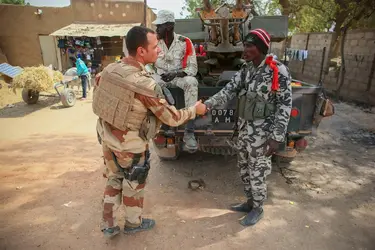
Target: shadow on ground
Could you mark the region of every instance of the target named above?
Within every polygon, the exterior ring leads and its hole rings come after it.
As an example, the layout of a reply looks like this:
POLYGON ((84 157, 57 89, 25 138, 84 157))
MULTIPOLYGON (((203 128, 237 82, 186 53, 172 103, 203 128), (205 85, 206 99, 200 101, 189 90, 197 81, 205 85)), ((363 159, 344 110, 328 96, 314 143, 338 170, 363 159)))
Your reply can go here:
POLYGON ((54 105, 60 102, 60 98, 58 97, 40 97, 40 98, 36 104, 30 104, 30 105, 24 102, 19 102, 15 103, 10 107, 5 107, 0 109, 0 118, 14 118, 23 117, 33 113, 44 108, 54 105))
MULTIPOLYGON (((102 193, 106 182, 102 175, 102 165, 101 150, 94 135, 89 137, 72 134, 54 135, 37 134, 15 143, 0 142, 1 187, 0 194, 2 208, 0 212, 1 232, 0 245, 8 249, 117 249, 126 247, 132 249, 245 249, 250 246, 257 249, 370 249, 375 244, 373 233, 375 228, 374 197, 374 168, 371 162, 374 158, 366 154, 356 160, 347 144, 339 140, 328 143, 331 139, 323 134, 312 143, 307 151, 299 156, 289 167, 294 170, 286 173, 296 175, 292 185, 288 185, 275 166, 268 180, 269 198, 265 205, 265 218, 253 228, 244 228, 237 221, 244 215, 231 212, 227 209, 229 204, 243 200, 242 185, 238 176, 235 157, 227 158, 201 153, 190 155, 184 153, 178 161, 162 162, 152 153, 152 167, 146 193, 144 215, 156 219, 157 225, 154 230, 131 236, 120 235, 112 241, 106 241, 99 230, 102 193), (203 178, 207 186, 203 191, 193 191, 187 188, 188 181, 203 178)), ((119 209, 117 216, 121 226, 124 220, 123 210, 119 209)))

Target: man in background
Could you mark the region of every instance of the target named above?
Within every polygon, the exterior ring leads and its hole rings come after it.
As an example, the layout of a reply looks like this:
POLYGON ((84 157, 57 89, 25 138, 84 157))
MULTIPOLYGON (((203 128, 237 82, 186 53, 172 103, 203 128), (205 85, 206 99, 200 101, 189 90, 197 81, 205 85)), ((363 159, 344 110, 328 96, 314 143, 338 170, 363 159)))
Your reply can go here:
POLYGON ((87 97, 87 89, 89 77, 89 71, 86 65, 79 55, 78 58, 72 57, 71 58, 71 59, 76 66, 77 72, 78 77, 80 77, 82 85, 82 89, 83 93, 82 98, 81 100, 85 100, 87 97))
MULTIPOLYGON (((157 82, 163 86, 178 87, 184 91, 185 107, 193 106, 197 102, 198 96, 198 82, 195 77, 198 71, 197 62, 194 46, 189 38, 176 34, 174 31, 175 20, 173 12, 166 10, 162 10, 157 13, 157 18, 153 23, 157 27, 156 31, 159 41, 158 45, 161 51, 155 64, 157 70, 157 74, 161 76, 161 79, 157 82)), ((195 127, 194 124, 194 120, 190 120, 186 125, 185 132, 183 140, 185 144, 185 148, 190 152, 195 152, 198 147, 194 134, 195 127)))

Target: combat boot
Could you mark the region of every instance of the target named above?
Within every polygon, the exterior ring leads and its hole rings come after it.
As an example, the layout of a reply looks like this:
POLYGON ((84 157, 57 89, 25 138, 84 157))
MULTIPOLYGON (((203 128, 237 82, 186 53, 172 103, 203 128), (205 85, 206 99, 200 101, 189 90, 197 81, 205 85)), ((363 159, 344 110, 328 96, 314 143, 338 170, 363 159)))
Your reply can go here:
POLYGON ((263 213, 264 215, 263 208, 261 207, 254 207, 240 222, 240 224, 244 226, 252 226, 256 224, 259 220, 263 218, 263 213))
POLYGON ((117 227, 107 228, 102 230, 103 233, 106 238, 112 238, 118 234, 119 234, 120 230, 120 227, 119 226, 115 226, 117 227))
POLYGON ((253 204, 252 200, 250 199, 248 199, 248 201, 243 203, 239 203, 233 204, 230 206, 230 210, 237 212, 241 212, 248 213, 252 210, 253 204))
POLYGON ((142 219, 142 222, 140 226, 134 228, 130 227, 124 227, 124 233, 127 234, 131 234, 143 231, 145 231, 149 230, 153 228, 155 224, 155 220, 149 219, 142 219))
POLYGON ((195 152, 198 148, 197 142, 195 138, 194 133, 191 133, 185 132, 183 139, 183 141, 185 144, 186 149, 190 152, 195 152))

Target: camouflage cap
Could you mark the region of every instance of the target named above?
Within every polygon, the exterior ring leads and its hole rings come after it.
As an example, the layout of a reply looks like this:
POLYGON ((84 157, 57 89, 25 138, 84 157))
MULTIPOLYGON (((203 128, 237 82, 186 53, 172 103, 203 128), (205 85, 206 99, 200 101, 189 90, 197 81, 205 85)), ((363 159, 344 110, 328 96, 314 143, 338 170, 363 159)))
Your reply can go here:
POLYGON ((174 13, 172 11, 164 10, 160 10, 157 15, 157 17, 153 24, 158 25, 163 24, 169 22, 170 22, 174 23, 175 21, 174 13))

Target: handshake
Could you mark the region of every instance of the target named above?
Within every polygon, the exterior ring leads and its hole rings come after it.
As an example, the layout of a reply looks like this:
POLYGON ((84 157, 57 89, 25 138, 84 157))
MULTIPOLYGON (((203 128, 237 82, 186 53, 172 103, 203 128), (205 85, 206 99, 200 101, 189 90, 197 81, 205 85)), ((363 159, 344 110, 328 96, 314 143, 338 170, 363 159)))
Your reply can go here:
POLYGON ((196 109, 196 114, 199 115, 205 115, 209 109, 208 105, 207 105, 200 100, 199 101, 198 100, 194 106, 196 109))

